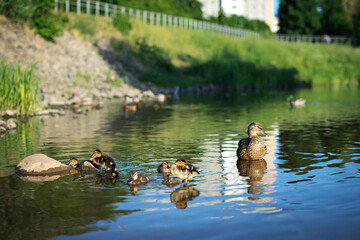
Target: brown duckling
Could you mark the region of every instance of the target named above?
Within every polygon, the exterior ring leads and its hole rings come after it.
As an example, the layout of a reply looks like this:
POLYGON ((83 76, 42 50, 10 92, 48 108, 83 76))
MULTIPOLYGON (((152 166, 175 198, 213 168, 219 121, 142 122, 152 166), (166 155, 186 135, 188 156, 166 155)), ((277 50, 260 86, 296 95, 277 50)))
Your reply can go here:
POLYGON ((252 122, 248 127, 248 137, 240 140, 238 144, 237 155, 238 158, 244 160, 255 160, 262 159, 265 155, 267 151, 267 150, 266 146, 258 135, 259 134, 260 134, 268 136, 266 132, 264 131, 262 126, 261 124, 257 122, 252 122))
POLYGON ((164 161, 158 166, 157 171, 160 173, 170 173, 170 165, 169 161, 166 160, 164 161))
POLYGON ((107 171, 117 171, 117 169, 115 161, 111 157, 104 154, 99 149, 95 149, 90 159, 91 160, 95 167, 100 168, 102 167, 103 168, 107 171))
POLYGON ((127 184, 132 185, 138 185, 147 184, 151 179, 148 177, 144 175, 140 174, 139 175, 136 171, 132 171, 130 175, 130 177, 128 181, 127 180, 127 184))
POLYGON ((171 165, 171 174, 175 176, 176 177, 183 179, 183 183, 187 183, 187 181, 195 176, 199 175, 199 173, 193 165, 187 163, 185 159, 181 158, 178 158, 175 163, 171 165))
POLYGON ((94 165, 89 161, 81 161, 81 162, 76 158, 74 157, 69 160, 69 164, 68 165, 72 167, 74 169, 84 172, 98 172, 98 171, 94 165))

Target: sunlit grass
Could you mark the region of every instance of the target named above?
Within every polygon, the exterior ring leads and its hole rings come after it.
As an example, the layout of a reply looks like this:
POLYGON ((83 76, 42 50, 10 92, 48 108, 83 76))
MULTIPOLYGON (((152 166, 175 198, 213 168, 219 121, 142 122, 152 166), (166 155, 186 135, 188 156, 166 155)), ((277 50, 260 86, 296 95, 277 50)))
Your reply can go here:
POLYGON ((0 77, 1 81, 0 88, 0 110, 2 111, 10 109, 15 109, 18 113, 22 115, 26 115, 34 110, 38 103, 40 98, 39 79, 35 75, 35 64, 29 66, 21 67, 18 63, 14 64, 8 63, 4 60, 1 60, 0 65, 0 77))
POLYGON ((102 36, 110 36, 114 39, 128 42, 133 49, 132 53, 138 53, 136 57, 141 58, 145 44, 152 49, 154 58, 142 62, 148 70, 144 72, 142 80, 151 81, 161 86, 168 86, 175 85, 186 86, 200 84, 219 84, 228 87, 244 88, 253 87, 271 87, 296 86, 302 83, 325 86, 358 85, 360 77, 360 69, 358 65, 360 61, 360 49, 345 45, 318 43, 299 43, 279 41, 269 38, 252 38, 240 39, 214 32, 204 31, 194 31, 173 27, 165 27, 145 25, 133 19, 132 23, 133 27, 128 36, 123 35, 113 27, 109 18, 71 14, 70 22, 85 18, 89 20, 94 19, 92 23, 93 28, 101 32, 102 36), (168 64, 164 64, 167 60, 173 67, 169 69, 168 64))

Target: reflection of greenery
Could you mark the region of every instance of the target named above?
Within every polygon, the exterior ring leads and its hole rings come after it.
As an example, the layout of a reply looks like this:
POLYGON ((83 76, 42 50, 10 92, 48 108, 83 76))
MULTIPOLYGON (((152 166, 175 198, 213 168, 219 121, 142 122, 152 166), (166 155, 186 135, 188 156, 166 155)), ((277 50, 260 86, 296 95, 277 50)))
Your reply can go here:
POLYGON ((100 230, 98 226, 91 225, 100 220, 111 219, 118 216, 131 213, 133 211, 119 211, 115 210, 114 203, 119 202, 118 194, 123 195, 127 188, 119 189, 93 189, 86 182, 72 179, 72 176, 66 176, 55 181, 38 185, 20 181, 15 174, 10 177, 0 179, 0 183, 2 190, 0 193, 0 198, 4 201, 0 201, 0 220, 2 223, 0 230, 8 239, 46 239, 62 235, 77 235, 92 231, 100 230))

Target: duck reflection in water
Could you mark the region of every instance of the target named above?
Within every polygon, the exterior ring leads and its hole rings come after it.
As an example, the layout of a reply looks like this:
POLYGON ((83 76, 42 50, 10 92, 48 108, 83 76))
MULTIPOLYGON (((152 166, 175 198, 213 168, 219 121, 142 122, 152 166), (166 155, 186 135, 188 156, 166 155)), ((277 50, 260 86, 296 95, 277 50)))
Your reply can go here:
POLYGON ((100 187, 106 185, 115 185, 116 182, 119 177, 119 173, 116 171, 104 171, 106 172, 101 172, 97 173, 94 177, 94 186, 100 187))
MULTIPOLYGON (((259 187, 263 184, 262 180, 264 175, 267 168, 267 164, 265 160, 264 159, 254 160, 246 160, 238 159, 237 162, 237 166, 240 176, 246 177, 250 177, 247 180, 248 185, 249 185, 248 189, 248 193, 253 194, 259 194, 263 191, 263 187, 259 187)), ((253 197, 249 197, 249 200, 256 200, 260 198, 253 197)))
POLYGON ((200 195, 200 191, 198 190, 193 187, 186 185, 184 185, 176 189, 170 194, 170 201, 176 205, 176 208, 183 209, 187 208, 188 205, 187 204, 188 201, 191 201, 200 195))
POLYGON ((137 193, 138 188, 136 187, 139 185, 144 185, 148 183, 151 179, 148 177, 142 174, 138 174, 136 171, 132 171, 130 174, 130 178, 128 179, 127 183, 130 187, 130 189, 133 195, 136 195, 137 193))
POLYGON ((162 173, 163 176, 163 180, 164 178, 163 184, 170 187, 173 187, 181 183, 182 183, 182 181, 175 178, 170 177, 171 173, 165 172, 162 173))

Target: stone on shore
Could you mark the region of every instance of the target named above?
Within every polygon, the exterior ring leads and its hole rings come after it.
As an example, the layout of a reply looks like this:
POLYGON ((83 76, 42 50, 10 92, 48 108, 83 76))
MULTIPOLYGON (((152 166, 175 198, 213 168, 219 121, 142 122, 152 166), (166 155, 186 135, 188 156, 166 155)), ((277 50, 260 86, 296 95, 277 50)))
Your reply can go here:
POLYGON ((17 120, 15 119, 8 119, 6 123, 7 124, 7 128, 10 130, 12 129, 16 129, 17 127, 17 123, 16 125, 17 120))
POLYGON ((17 169, 20 174, 30 175, 34 175, 49 174, 65 171, 69 170, 71 168, 70 167, 62 163, 43 154, 34 154, 25 158, 17 165, 17 169))

